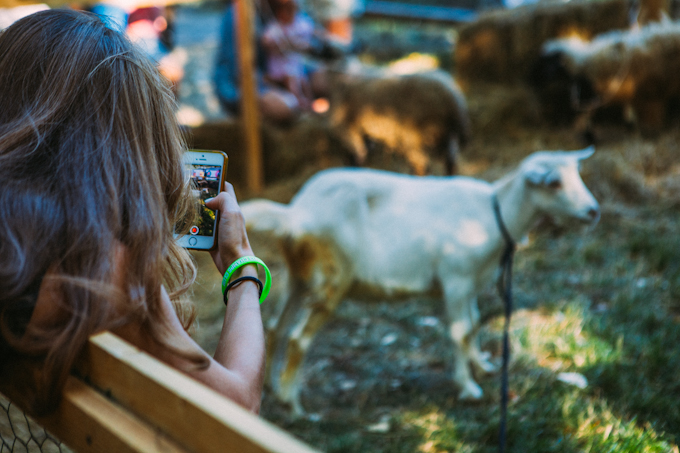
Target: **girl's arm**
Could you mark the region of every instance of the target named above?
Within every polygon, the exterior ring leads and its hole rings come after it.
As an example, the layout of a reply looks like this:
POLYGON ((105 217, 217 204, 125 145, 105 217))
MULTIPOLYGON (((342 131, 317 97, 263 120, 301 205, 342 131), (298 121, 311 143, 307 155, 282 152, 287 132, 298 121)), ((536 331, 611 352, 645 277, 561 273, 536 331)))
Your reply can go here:
MULTIPOLYGON (((224 318, 224 323, 214 357, 210 359, 210 366, 204 369, 197 370, 190 361, 143 335, 139 326, 125 326, 116 332, 124 338, 172 366, 181 370, 239 404, 255 413, 259 412, 264 378, 265 356, 265 340, 259 302, 258 286, 253 281, 245 281, 229 291, 229 301, 224 318)), ((231 184, 226 183, 225 191, 213 199, 206 202, 207 206, 220 212, 218 236, 218 249, 211 253, 219 271, 223 274, 230 263, 243 256, 253 255, 245 230, 245 223, 231 184)), ((162 288, 162 304, 163 314, 175 335, 188 347, 201 351, 199 347, 184 329, 164 288, 162 288)), ((241 274, 257 277, 257 270, 254 265, 243 266, 241 274)))

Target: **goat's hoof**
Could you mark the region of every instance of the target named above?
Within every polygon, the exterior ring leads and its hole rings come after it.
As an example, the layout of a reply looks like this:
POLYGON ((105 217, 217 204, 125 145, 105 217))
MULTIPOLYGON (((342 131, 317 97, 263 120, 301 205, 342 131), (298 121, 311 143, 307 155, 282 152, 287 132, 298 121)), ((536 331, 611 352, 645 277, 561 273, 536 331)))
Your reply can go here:
POLYGON ((299 405, 287 403, 285 405, 289 412, 289 416, 294 420, 299 420, 320 421, 314 419, 319 416, 317 414, 309 414, 299 405))
POLYGON ((287 402, 291 410, 291 414, 294 419, 307 419, 308 413, 304 409, 302 405, 298 399, 287 402))
POLYGON ((489 352, 482 352, 472 362, 478 369, 480 371, 487 374, 491 374, 499 370, 499 366, 490 361, 491 355, 489 352))
POLYGON ((492 374, 498 371, 499 367, 499 366, 489 361, 480 361, 476 363, 476 365, 480 371, 486 374, 492 374))
POLYGON ((277 395, 280 403, 288 410, 290 414, 293 419, 305 419, 308 415, 300 402, 298 398, 287 398, 277 395))
POLYGON ((482 351, 478 353, 477 356, 479 360, 488 361, 492 356, 490 352, 486 351, 482 351))
POLYGON ((478 384, 471 380, 464 384, 463 388, 459 394, 459 399, 468 401, 473 400, 479 400, 483 396, 483 392, 481 388, 478 384))

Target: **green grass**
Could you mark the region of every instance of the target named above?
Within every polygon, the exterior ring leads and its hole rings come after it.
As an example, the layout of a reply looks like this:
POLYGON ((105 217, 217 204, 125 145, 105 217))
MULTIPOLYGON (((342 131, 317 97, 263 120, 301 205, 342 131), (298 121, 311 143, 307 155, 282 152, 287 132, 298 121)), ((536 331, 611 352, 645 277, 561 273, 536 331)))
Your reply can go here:
MULTIPOLYGON (((512 401, 509 408, 508 431, 508 446, 510 452, 677 452, 680 416, 677 397, 680 393, 676 378, 680 365, 670 357, 678 352, 677 325, 669 324, 650 337, 648 319, 636 317, 638 299, 617 301, 612 313, 593 315, 584 307, 584 299, 562 302, 562 307, 547 313, 543 310, 521 310, 515 313, 512 332, 514 357, 510 385, 512 401), (590 384, 583 390, 559 381, 555 376, 564 371, 583 373, 590 384)), ((416 429, 421 434, 420 451, 434 452, 447 451, 495 451, 498 426, 497 397, 493 397, 485 405, 449 409, 435 406, 404 414, 401 419, 401 429, 416 429)), ((486 391, 498 392, 498 385, 487 381, 484 386, 486 391)))
MULTIPOLYGON (((680 249, 679 235, 669 233, 680 226, 678 212, 641 212, 646 221, 627 222, 606 217, 591 237, 569 234, 561 239, 542 234, 530 248, 519 255, 517 291, 521 305, 528 306, 515 312, 512 330, 514 360, 511 369, 511 394, 514 398, 509 409, 509 450, 519 452, 676 452, 680 433, 680 319, 673 309, 678 307, 676 288, 680 249), (579 372, 587 378, 589 386, 582 390, 555 379, 559 372, 579 372), (521 293, 534 286, 533 292, 547 298, 535 305, 534 299, 521 293), (553 299, 557 294, 567 298, 553 299)), ((421 427, 436 414, 438 429, 421 430, 426 451, 493 451, 498 427, 497 398, 492 398, 494 404, 458 409, 428 408, 417 415, 404 415, 404 424, 421 427)), ((494 333, 501 329, 501 319, 495 319, 489 326, 494 333)), ((485 387, 497 393, 499 385, 487 381, 485 387)))

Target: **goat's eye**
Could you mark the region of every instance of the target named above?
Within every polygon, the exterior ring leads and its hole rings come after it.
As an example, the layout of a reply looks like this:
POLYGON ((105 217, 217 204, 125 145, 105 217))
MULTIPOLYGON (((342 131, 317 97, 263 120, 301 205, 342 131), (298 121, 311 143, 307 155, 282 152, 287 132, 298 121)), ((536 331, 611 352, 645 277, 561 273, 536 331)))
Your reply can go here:
POLYGON ((562 188, 562 184, 560 180, 554 180, 550 182, 549 182, 547 186, 549 188, 553 190, 557 190, 562 188))

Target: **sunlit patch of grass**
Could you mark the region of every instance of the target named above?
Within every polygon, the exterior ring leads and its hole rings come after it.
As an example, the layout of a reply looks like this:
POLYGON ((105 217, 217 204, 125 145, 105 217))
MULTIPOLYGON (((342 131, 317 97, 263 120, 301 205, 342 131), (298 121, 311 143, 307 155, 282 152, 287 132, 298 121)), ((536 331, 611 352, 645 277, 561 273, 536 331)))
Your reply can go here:
POLYGON ((596 414, 584 418, 576 431, 576 435, 585 451, 602 452, 636 452, 654 452, 665 453, 678 451, 677 445, 672 445, 660 438, 659 434, 648 425, 644 427, 637 427, 635 419, 625 422, 614 416, 609 409, 604 408, 596 414))
POLYGON ((463 443, 456 427, 456 422, 447 416, 440 408, 434 407, 429 407, 422 411, 414 412, 407 412, 401 416, 400 424, 405 427, 413 427, 422 436, 422 441, 416 451, 423 453, 457 452, 462 453, 474 451, 472 447, 463 443))
POLYGON ((640 426, 635 417, 625 420, 615 414, 604 400, 600 398, 589 398, 585 399, 574 391, 570 398, 565 398, 563 405, 564 418, 569 421, 574 433, 574 437, 578 439, 581 447, 585 448, 585 451, 606 452, 669 452, 677 450, 677 446, 670 443, 666 440, 648 423, 640 426))
POLYGON ((572 371, 577 368, 604 362, 613 362, 621 358, 622 338, 613 346, 609 343, 591 335, 584 331, 584 311, 583 304, 577 302, 566 305, 563 310, 548 314, 535 311, 522 310, 515 313, 513 324, 514 336, 522 347, 522 354, 529 354, 538 365, 556 371, 572 371))
POLYGON ((598 452, 660 452, 669 452, 677 450, 677 446, 673 445, 663 438, 649 423, 639 426, 635 417, 625 420, 615 414, 604 399, 583 395, 588 392, 571 389, 562 399, 561 406, 564 435, 573 439, 581 451, 598 452))
MULTIPOLYGON (((508 417, 508 451, 523 452, 674 452, 678 446, 653 422, 641 420, 617 398, 610 402, 607 392, 601 388, 601 378, 595 371, 613 369, 631 363, 623 332, 617 330, 605 338, 594 327, 602 318, 587 309, 587 302, 578 298, 553 304, 553 308, 544 308, 533 310, 522 309, 514 312, 511 330, 513 362, 510 371, 510 403, 508 417), (590 383, 582 389, 559 380, 558 375, 562 372, 575 372, 583 374, 590 383)), ((488 415, 492 421, 483 433, 474 433, 456 416, 459 438, 468 443, 476 443, 484 451, 481 445, 492 446, 498 427, 498 411, 490 408, 488 415)), ((626 387, 632 400, 638 399, 645 388, 626 387)), ((497 319, 489 326, 495 330, 499 329, 501 319, 497 319)), ((641 347, 645 351, 648 347, 642 340, 641 347)), ((499 390, 493 382, 493 393, 499 390)))

